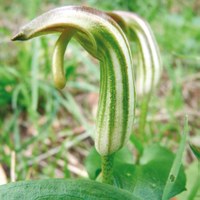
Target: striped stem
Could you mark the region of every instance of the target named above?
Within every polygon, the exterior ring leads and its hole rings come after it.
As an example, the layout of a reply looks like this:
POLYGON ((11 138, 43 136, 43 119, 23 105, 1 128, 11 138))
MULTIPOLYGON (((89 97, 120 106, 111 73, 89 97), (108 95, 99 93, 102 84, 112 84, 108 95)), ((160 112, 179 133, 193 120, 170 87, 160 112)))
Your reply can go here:
POLYGON ((102 174, 102 182, 105 183, 109 184, 113 184, 113 168, 114 158, 114 154, 106 156, 101 156, 102 174))

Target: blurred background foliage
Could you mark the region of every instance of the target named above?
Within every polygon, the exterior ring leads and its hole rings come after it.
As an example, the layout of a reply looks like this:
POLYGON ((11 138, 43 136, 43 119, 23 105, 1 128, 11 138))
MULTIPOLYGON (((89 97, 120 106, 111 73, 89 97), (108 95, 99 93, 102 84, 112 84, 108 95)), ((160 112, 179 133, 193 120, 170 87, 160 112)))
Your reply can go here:
MULTIPOLYGON (((164 70, 160 83, 152 97, 148 115, 148 120, 145 131, 147 138, 144 145, 155 143, 161 143, 176 152, 179 141, 184 115, 189 114, 190 140, 200 146, 200 55, 200 0, 117 0, 113 1, 87 0, 83 1, 73 0, 29 0, 0 0, 0 132, 0 166, 7 180, 14 179, 18 180, 54 177, 87 176, 83 161, 92 145, 93 130, 98 100, 99 80, 99 63, 88 54, 76 41, 72 40, 65 55, 65 65, 67 85, 61 92, 54 88, 51 73, 51 60, 53 48, 58 35, 51 35, 34 39, 25 43, 11 42, 10 38, 18 28, 36 16, 48 10, 59 6, 70 5, 85 5, 104 10, 123 10, 135 12, 141 16, 149 22, 157 39, 161 52, 164 70)), ((185 165, 188 169, 192 163, 194 167, 194 158, 191 152, 187 148, 185 159, 185 165)), ((136 117, 133 133, 138 136, 138 117, 136 117)), ((137 153, 130 143, 129 147, 135 156, 137 153)))

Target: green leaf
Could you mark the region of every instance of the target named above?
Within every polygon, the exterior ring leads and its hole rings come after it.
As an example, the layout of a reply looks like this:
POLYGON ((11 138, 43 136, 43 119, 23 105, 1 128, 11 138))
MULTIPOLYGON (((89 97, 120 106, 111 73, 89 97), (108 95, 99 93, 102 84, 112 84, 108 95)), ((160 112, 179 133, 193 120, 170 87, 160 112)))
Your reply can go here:
MULTIPOLYGON (((117 166, 114 170, 114 174, 115 184, 119 187, 123 189, 125 189, 131 192, 142 199, 147 200, 145 199, 152 200, 160 200, 162 197, 163 192, 168 176, 171 166, 172 162, 165 160, 164 159, 161 163, 160 160, 156 160, 148 163, 144 165, 138 165, 122 164, 117 166)), ((173 189, 169 194, 170 198, 181 192, 185 189, 185 181, 186 183, 185 176, 183 170, 182 168, 175 183, 173 189)))
POLYGON ((90 151, 88 156, 86 157, 85 162, 85 166, 90 179, 95 180, 100 173, 101 171, 101 158, 99 154, 97 152, 95 148, 92 148, 90 151))
POLYGON ((197 162, 199 161, 194 161, 196 162, 191 163, 186 170, 186 176, 187 180, 186 187, 188 189, 179 195, 177 197, 178 200, 197 200, 199 199, 200 191, 200 163, 197 162))
MULTIPOLYGON (((92 148, 90 151, 90 152, 85 161, 85 165, 90 179, 95 180, 100 173, 101 171, 101 158, 99 154, 98 153, 95 148, 92 148)), ((115 154, 114 165, 117 163, 129 163, 129 164, 133 163, 133 156, 132 154, 127 147, 124 147, 115 154)))
MULTIPOLYGON (((140 159, 140 165, 133 165, 133 159, 128 159, 130 152, 126 154, 127 149, 123 150, 124 152, 120 154, 116 153, 116 157, 114 165, 114 182, 117 187, 127 190, 142 199, 155 200, 160 200, 162 197, 164 188, 166 184, 169 173, 175 156, 172 152, 158 144, 154 144, 144 149, 143 155, 140 159)), ((99 175, 101 171, 101 162, 100 158, 94 148, 90 153, 86 160, 86 167, 88 171, 89 175, 91 179, 95 179, 99 175)), ((183 167, 181 167, 179 174, 176 180, 172 189, 168 195, 172 197, 176 195, 185 190, 186 179, 184 174, 183 167)))
POLYGON ((172 161, 174 157, 173 153, 166 148, 161 146, 158 144, 154 144, 145 148, 142 156, 140 159, 140 164, 145 164, 156 159, 156 160, 160 160, 162 162, 161 160, 167 160, 171 162, 172 161))
MULTIPOLYGON (((152 200, 160 200, 162 197, 166 182, 175 156, 172 152, 165 148, 157 144, 153 144, 145 149, 143 155, 140 160, 140 165, 132 165, 122 164, 115 167, 114 172, 115 184, 119 187, 127 190, 138 196, 142 199, 147 200, 145 199, 152 200)), ((186 189, 185 188, 186 180, 183 169, 182 167, 177 178, 175 181, 174 186, 168 195, 172 197, 186 189)))
POLYGON ((186 115, 185 117, 184 128, 182 136, 179 147, 177 151, 176 155, 169 173, 166 184, 165 188, 164 188, 162 200, 168 200, 170 196, 169 195, 170 193, 173 189, 175 185, 175 182, 177 178, 180 171, 182 160, 184 150, 186 145, 188 130, 188 119, 186 115))
POLYGON ((48 180, 25 181, 7 184, 0 187, 0 200, 16 200, 20 199, 21 200, 100 200, 98 199, 105 200, 117 200, 121 199, 132 200, 140 200, 136 197, 130 193, 126 191, 121 190, 109 185, 100 183, 94 181, 82 180, 75 180, 53 179, 46 179, 48 180))

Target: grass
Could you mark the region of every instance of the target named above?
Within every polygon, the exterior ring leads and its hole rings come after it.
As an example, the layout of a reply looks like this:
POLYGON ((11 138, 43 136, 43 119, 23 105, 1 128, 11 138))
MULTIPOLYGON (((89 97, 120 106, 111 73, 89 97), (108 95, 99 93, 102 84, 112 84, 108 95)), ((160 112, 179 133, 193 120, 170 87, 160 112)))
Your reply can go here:
MULTIPOLYGON (((5 2, 1 3, 0 14, 3 23, 0 29, 0 128, 0 165, 2 165, 8 180, 11 180, 10 172, 11 168, 11 153, 16 152, 16 167, 14 171, 18 180, 54 177, 85 176, 85 171, 82 162, 93 143, 89 136, 93 137, 91 129, 94 125, 95 119, 94 115, 97 104, 99 84, 99 69, 97 61, 93 59, 73 40, 70 44, 66 55, 65 69, 68 82, 66 87, 63 91, 59 91, 54 88, 51 77, 51 57, 56 36, 51 35, 47 38, 36 39, 32 42, 22 43, 11 43, 9 39, 14 31, 25 22, 50 8, 64 5, 64 1, 31 1, 31 5, 23 0, 19 1, 11 0, 12 8, 5 2)), ((158 41, 161 52, 164 67, 164 71, 159 85, 155 90, 151 99, 145 129, 145 141, 144 146, 154 142, 161 143, 174 151, 178 148, 181 138, 180 133, 184 123, 184 115, 188 115, 190 130, 190 140, 196 139, 200 146, 200 124, 200 90, 199 79, 200 59, 199 54, 200 50, 199 41, 200 37, 199 28, 198 0, 194 1, 163 1, 155 0, 150 2, 137 0, 129 1, 107 1, 87 0, 85 4, 106 10, 115 9, 131 10, 138 13, 149 21, 158 41)), ((184 164, 188 169, 195 159, 187 149, 184 164)), ((135 121, 134 133, 137 133, 139 117, 135 121)), ((143 147, 138 143, 140 151, 143 147)), ((66 4, 72 3, 69 0, 66 4)), ((76 4, 81 3, 76 0, 76 4)))

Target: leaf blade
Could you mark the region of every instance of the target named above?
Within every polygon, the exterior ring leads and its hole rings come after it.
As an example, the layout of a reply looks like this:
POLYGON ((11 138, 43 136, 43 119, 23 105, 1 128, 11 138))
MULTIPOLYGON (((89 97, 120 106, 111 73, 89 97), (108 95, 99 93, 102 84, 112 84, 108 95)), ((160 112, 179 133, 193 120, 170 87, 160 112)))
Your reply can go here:
POLYGON ((168 200, 169 198, 169 194, 173 186, 179 172, 181 166, 183 154, 185 147, 187 139, 188 127, 188 118, 189 117, 185 116, 184 128, 183 133, 180 144, 171 168, 164 190, 162 198, 162 200, 168 200))
POLYGON ((45 179, 47 180, 27 181, 17 182, 4 185, 0 187, 0 200, 13 200, 18 199, 25 200, 29 199, 30 200, 41 200, 54 199, 58 200, 62 199, 69 200, 100 200, 98 199, 107 200, 116 200, 120 199, 133 200, 138 200, 140 199, 127 192, 122 190, 117 189, 114 187, 106 184, 102 184, 94 181, 82 180, 75 180, 53 179, 45 179))

